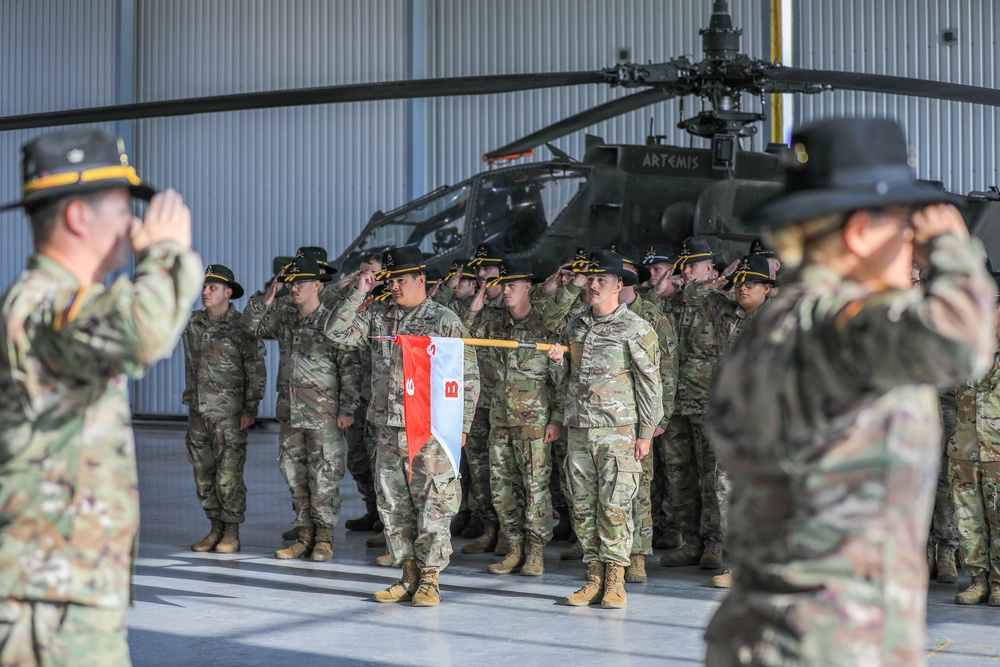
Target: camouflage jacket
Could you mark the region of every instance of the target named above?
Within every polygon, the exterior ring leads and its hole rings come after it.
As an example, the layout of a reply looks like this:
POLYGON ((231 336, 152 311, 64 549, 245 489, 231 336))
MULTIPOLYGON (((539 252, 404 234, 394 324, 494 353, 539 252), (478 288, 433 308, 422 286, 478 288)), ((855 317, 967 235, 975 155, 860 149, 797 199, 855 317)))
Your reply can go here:
POLYGON ((971 380, 958 386, 955 393, 957 406, 956 431, 948 443, 946 453, 949 458, 967 461, 1000 461, 1000 349, 995 354, 992 368, 979 380, 971 380))
POLYGON ((219 320, 211 321, 206 310, 194 311, 183 334, 185 369, 185 388, 181 402, 195 412, 223 416, 241 416, 256 418, 260 401, 264 394, 266 379, 264 359, 266 351, 262 340, 247 333, 240 325, 241 312, 232 304, 219 320))
POLYGON ((153 244, 137 257, 133 281, 121 276, 109 288, 97 283, 84 288, 66 269, 50 259, 35 255, 1 300, 0 314, 6 342, 0 353, 0 598, 67 602, 91 606, 123 608, 129 602, 129 576, 138 525, 138 488, 126 378, 140 378, 152 364, 171 355, 202 286, 203 268, 197 255, 167 241, 153 244))
POLYGON ((652 438, 656 426, 663 426, 662 382, 660 375, 660 351, 657 335, 646 321, 621 304, 611 314, 597 316, 589 309, 571 320, 563 336, 563 342, 569 346, 569 352, 563 361, 564 424, 571 427, 590 428, 621 426, 638 423, 638 438, 652 438))
POLYGON ((660 374, 662 386, 664 421, 668 420, 673 414, 677 387, 678 359, 678 341, 672 320, 664 314, 660 305, 656 302, 643 297, 643 292, 636 290, 636 297, 631 303, 627 304, 629 309, 650 323, 657 335, 660 348, 660 374))
POLYGON ((242 319, 244 328, 255 336, 270 336, 277 340, 279 347, 279 368, 276 386, 277 393, 276 418, 281 422, 298 429, 330 429, 339 416, 352 417, 358 403, 359 371, 346 351, 327 340, 321 329, 330 312, 323 304, 303 319, 297 311, 282 306, 275 300, 270 307, 264 306, 264 292, 257 292, 250 298, 242 319))
MULTIPOLYGON (((392 341, 376 337, 400 334, 427 336, 466 337, 466 332, 457 315, 452 311, 428 298, 413 308, 404 308, 388 301, 384 307, 372 308, 360 313, 356 312, 366 295, 354 289, 327 318, 324 330, 330 340, 348 347, 368 346, 371 353, 371 398, 367 418, 372 424, 399 427, 405 426, 403 403, 403 368, 401 348, 392 341)), ((469 346, 465 346, 465 379, 463 412, 464 416, 463 431, 467 433, 472 423, 480 387, 475 351, 469 346)))
POLYGON ((873 291, 822 266, 807 266, 750 324, 720 363, 707 422, 720 462, 730 473, 732 488, 729 525, 734 585, 708 627, 707 638, 753 656, 757 664, 777 664, 778 654, 794 664, 921 664, 924 660, 924 606, 928 582, 924 553, 941 451, 936 387, 984 371, 995 350, 993 303, 995 285, 983 269, 984 255, 980 242, 947 235, 930 243, 930 275, 924 289, 873 291))

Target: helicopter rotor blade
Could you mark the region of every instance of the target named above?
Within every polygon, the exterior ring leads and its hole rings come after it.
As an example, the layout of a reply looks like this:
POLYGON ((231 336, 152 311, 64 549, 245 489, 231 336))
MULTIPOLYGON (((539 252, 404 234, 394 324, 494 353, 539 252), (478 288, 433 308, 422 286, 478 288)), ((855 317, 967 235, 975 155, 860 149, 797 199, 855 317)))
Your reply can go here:
POLYGON ((536 147, 597 123, 675 96, 674 92, 659 88, 653 88, 604 103, 568 117, 504 146, 484 154, 483 160, 487 162, 524 155, 536 147))
POLYGON ((608 74, 601 72, 565 72, 555 73, 491 75, 373 83, 245 93, 184 99, 168 100, 0 117, 0 131, 89 123, 280 107, 367 101, 502 93, 545 88, 608 82, 608 74))
MULTIPOLYGON (((809 69, 790 67, 773 67, 764 70, 764 75, 776 82, 784 84, 799 84, 828 87, 833 89, 862 91, 913 96, 994 106, 1000 106, 1000 90, 975 86, 888 75, 809 69)), ((783 92, 780 85, 776 87, 764 83, 766 92, 783 92)))

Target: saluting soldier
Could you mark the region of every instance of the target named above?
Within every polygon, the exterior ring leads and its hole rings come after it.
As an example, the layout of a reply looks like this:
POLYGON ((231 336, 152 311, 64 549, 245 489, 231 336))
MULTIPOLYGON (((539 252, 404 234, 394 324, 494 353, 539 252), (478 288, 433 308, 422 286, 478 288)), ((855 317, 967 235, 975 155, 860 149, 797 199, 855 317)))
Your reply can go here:
POLYGON ((983 269, 983 245, 970 237, 960 212, 942 203, 953 196, 915 180, 903 132, 893 120, 839 119, 819 122, 794 132, 785 160, 786 190, 751 214, 750 224, 765 226, 766 239, 793 278, 744 330, 722 361, 716 375, 708 424, 721 461, 732 477, 729 535, 734 584, 707 628, 707 665, 920 665, 926 663, 924 633, 928 579, 924 551, 941 448, 936 388, 985 371, 996 348, 993 308, 995 286, 983 269), (910 273, 914 257, 930 271, 925 290, 912 289, 910 273))
MULTIPOLYGON (((451 552, 450 523, 458 509, 460 491, 457 476, 443 446, 433 435, 409 463, 403 402, 403 367, 401 347, 386 338, 397 334, 462 337, 466 333, 457 314, 428 298, 426 290, 426 265, 419 247, 409 246, 386 251, 379 276, 390 287, 391 303, 358 313, 358 307, 372 289, 376 278, 372 272, 361 272, 355 279, 356 285, 325 323, 325 335, 341 346, 370 348, 372 364, 372 397, 367 418, 376 431, 377 502, 391 558, 403 571, 400 581, 374 595, 375 601, 391 603, 411 600, 414 606, 437 606, 440 601, 439 572, 448 565, 451 552)), ((473 349, 466 345, 463 417, 463 434, 469 433, 479 393, 479 378, 473 349)))
POLYGON ((279 422, 279 466, 290 492, 295 515, 296 541, 288 547, 274 552, 278 559, 294 559, 308 555, 312 561, 329 561, 332 557, 332 535, 338 524, 341 504, 339 485, 345 472, 346 439, 336 420, 342 417, 352 417, 356 404, 359 371, 345 351, 327 341, 323 333, 323 325, 330 311, 321 303, 320 292, 333 276, 322 273, 316 261, 308 258, 298 258, 288 265, 265 292, 257 292, 250 298, 243 319, 245 329, 257 336, 271 336, 279 342, 278 398, 276 416, 279 422), (275 298, 281 283, 288 286, 294 309, 275 306, 275 298))
MULTIPOLYGON (((630 563, 633 529, 632 502, 637 492, 642 459, 649 454, 651 439, 662 431, 663 412, 658 335, 647 322, 618 301, 623 286, 637 284, 637 274, 625 268, 621 255, 606 250, 592 253, 586 272, 589 276, 588 294, 591 308, 570 321, 563 338, 570 350, 565 360, 563 425, 568 429, 566 471, 572 504, 574 527, 583 549, 583 561, 589 565, 587 585, 565 599, 568 605, 583 606, 600 601, 602 608, 625 607, 624 573, 630 563)), ((550 360, 563 362, 563 346, 555 346, 549 350, 550 360)))
POLYGON ((259 403, 264 393, 266 379, 264 342, 241 329, 241 312, 230 301, 243 297, 244 291, 229 268, 219 263, 206 267, 202 295, 204 309, 193 312, 182 337, 185 363, 185 388, 181 402, 189 408, 189 421, 186 442, 188 457, 193 467, 197 496, 212 525, 209 534, 190 548, 197 552, 235 553, 240 550, 239 525, 245 521, 246 491, 243 472, 246 460, 247 430, 256 420, 259 403))
POLYGON ((130 665, 125 622, 139 513, 138 485, 126 379, 141 377, 155 362, 170 356, 184 328, 201 285, 202 265, 191 247, 190 211, 172 189, 155 196, 155 189, 140 179, 124 154, 122 140, 88 128, 45 135, 22 146, 23 198, 0 209, 23 207, 30 221, 35 250, 25 269, 1 298, 0 321, 5 342, 0 354, 0 665, 130 665), (124 264, 130 249, 136 260, 133 281, 122 275, 106 288, 101 279, 124 264), (132 215, 132 196, 151 201, 142 223, 132 215))

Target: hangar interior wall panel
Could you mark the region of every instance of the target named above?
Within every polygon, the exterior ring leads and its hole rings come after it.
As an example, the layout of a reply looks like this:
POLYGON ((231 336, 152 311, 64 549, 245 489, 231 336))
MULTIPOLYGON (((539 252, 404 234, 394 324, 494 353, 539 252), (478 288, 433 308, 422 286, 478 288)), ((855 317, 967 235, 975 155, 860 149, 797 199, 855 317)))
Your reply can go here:
MULTIPOLYGON (((921 0, 914 2, 870 2, 866 0, 830 0, 822 2, 799 1, 798 8, 796 66, 894 75, 996 88, 1000 87, 998 73, 995 36, 1000 32, 1000 5, 994 0, 921 0), (945 27, 957 30, 958 41, 950 47, 941 43, 940 34, 945 27)), ((994 107, 871 93, 834 91, 814 96, 800 96, 796 101, 796 118, 801 121, 833 116, 854 115, 894 117, 902 124, 913 147, 919 177, 942 181, 949 190, 963 194, 1000 184, 1000 166, 997 159, 998 136, 997 129, 1000 116, 994 107)))
MULTIPOLYGON (((597 70, 616 65, 618 49, 628 48, 632 62, 663 62, 686 54, 695 62, 703 57, 699 29, 707 26, 711 15, 711 1, 609 0, 507 0, 491 2, 456 2, 452 0, 429 0, 428 77, 561 71, 597 70)), ((636 91, 591 84, 578 86, 475 97, 444 98, 428 101, 428 187, 454 182, 484 169, 481 155, 568 116, 636 91)), ((679 100, 674 99, 620 116, 552 142, 573 157, 582 158, 586 133, 600 135, 609 142, 644 143, 652 120, 654 134, 665 135, 670 145, 691 145, 692 137, 675 128, 679 118, 679 100)), ((733 0, 730 5, 735 26, 743 28, 742 51, 758 57, 767 57, 770 50, 764 18, 768 0, 733 0)), ((701 110, 699 98, 684 98, 685 118, 701 110)), ((762 149, 768 140, 765 129, 743 147, 762 149)), ((744 109, 760 110, 760 101, 752 96, 743 95, 744 109)), ((533 160, 552 157, 545 146, 537 148, 533 160)), ((693 139, 695 147, 709 146, 706 140, 693 139)))

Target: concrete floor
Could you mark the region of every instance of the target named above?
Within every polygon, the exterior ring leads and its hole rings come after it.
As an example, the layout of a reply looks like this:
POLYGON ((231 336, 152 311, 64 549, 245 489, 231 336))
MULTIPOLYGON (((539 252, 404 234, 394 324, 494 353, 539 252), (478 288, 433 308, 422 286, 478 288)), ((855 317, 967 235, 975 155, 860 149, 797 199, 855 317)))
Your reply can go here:
MULTIPOLYGON (((198 505, 180 427, 145 425, 136 429, 143 517, 135 579, 135 604, 128 613, 129 639, 135 666, 197 666, 462 665, 700 665, 704 650, 701 632, 725 592, 708 587, 709 574, 692 567, 668 570, 651 563, 649 584, 628 585, 628 609, 572 608, 558 604, 561 598, 578 588, 586 571, 582 563, 558 560, 565 543, 554 543, 547 548, 546 572, 542 578, 488 575, 484 567, 496 559, 490 555, 463 555, 457 550, 469 540, 455 539, 456 553, 441 578, 443 604, 435 609, 373 603, 370 594, 398 580, 398 570, 378 567, 373 560, 382 552, 364 547, 368 535, 336 529, 333 562, 279 561, 272 556, 292 518, 288 493, 277 469, 277 429, 251 431, 246 476, 249 491, 247 521, 242 530, 242 552, 232 556, 192 553, 188 546, 207 532, 208 522, 198 505)), ((929 597, 927 647, 930 665, 977 665, 1000 660, 1000 609, 952 605, 957 586, 933 583, 929 597)), ((342 485, 343 519, 361 515, 364 507, 349 475, 342 485)))

